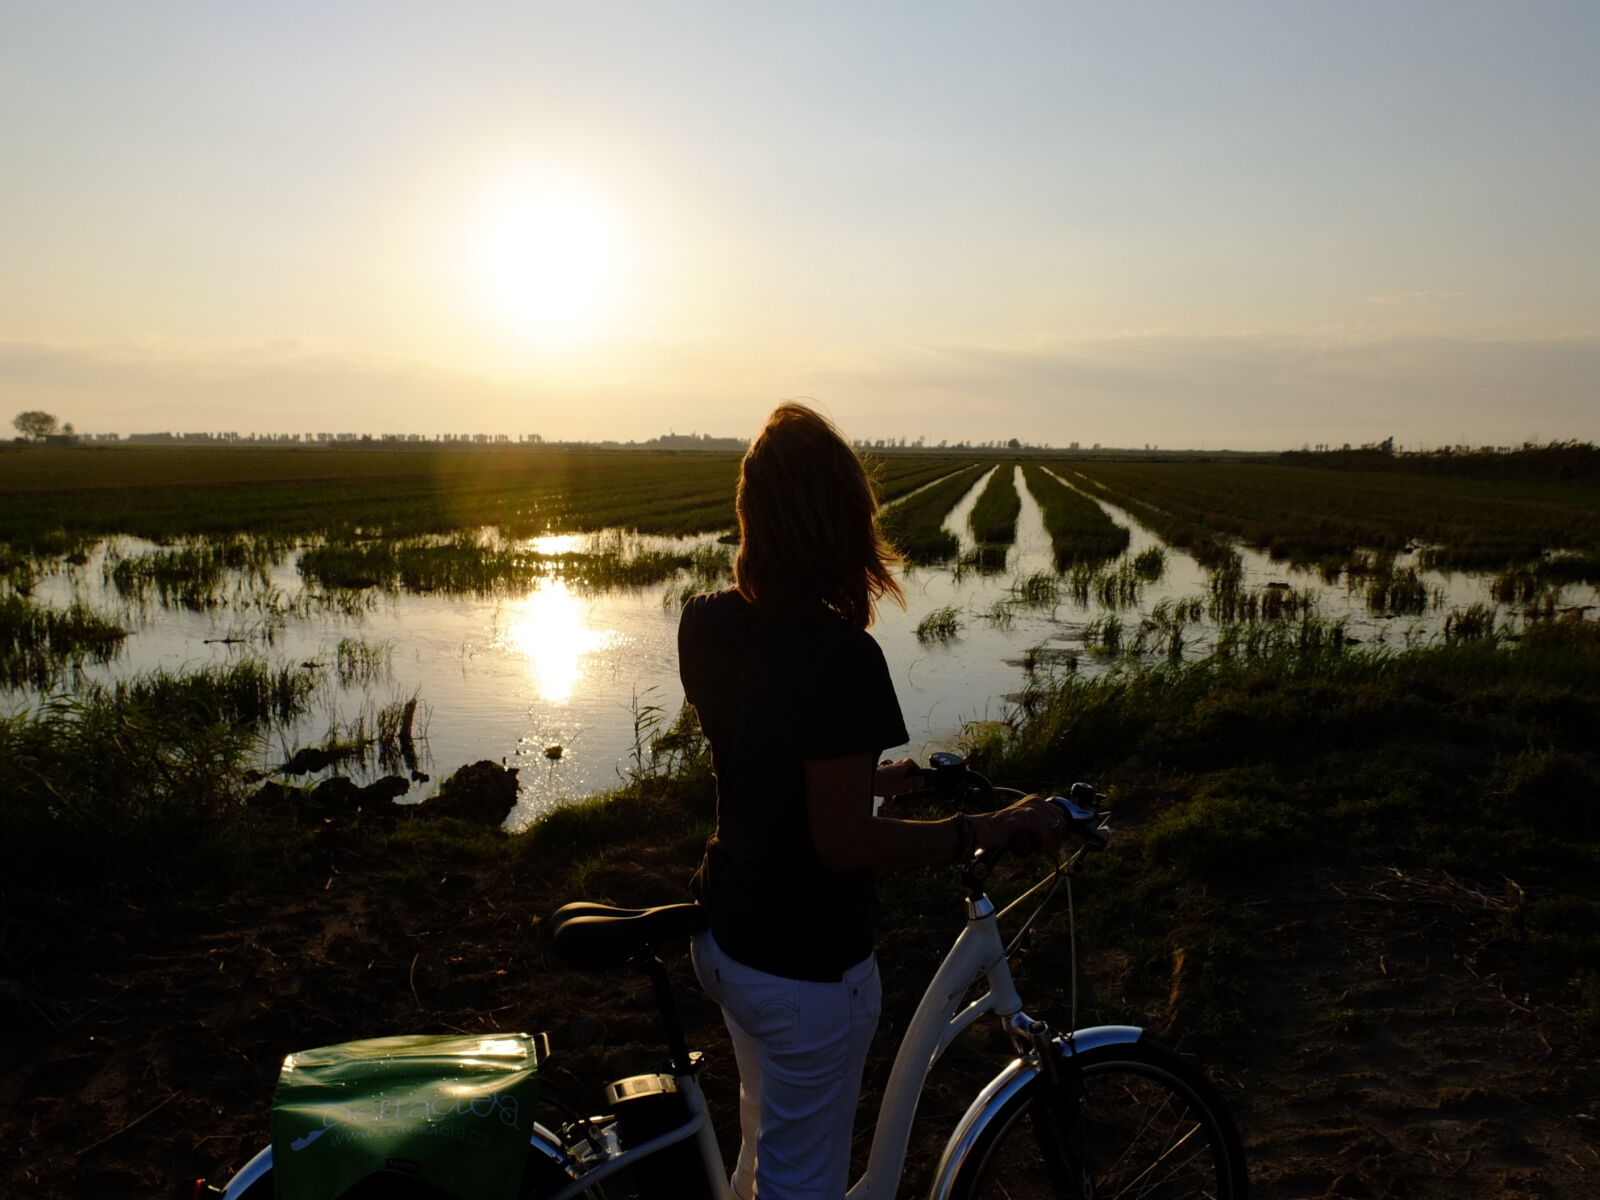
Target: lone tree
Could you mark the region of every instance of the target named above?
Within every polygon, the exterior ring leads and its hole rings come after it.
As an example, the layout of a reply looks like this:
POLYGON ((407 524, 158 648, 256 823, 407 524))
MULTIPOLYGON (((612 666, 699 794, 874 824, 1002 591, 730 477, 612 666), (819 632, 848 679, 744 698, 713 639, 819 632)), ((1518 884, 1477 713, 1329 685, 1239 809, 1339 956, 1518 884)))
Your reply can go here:
POLYGON ((57 418, 51 414, 38 409, 19 413, 13 420, 14 427, 25 436, 41 440, 55 432, 57 425, 57 418))

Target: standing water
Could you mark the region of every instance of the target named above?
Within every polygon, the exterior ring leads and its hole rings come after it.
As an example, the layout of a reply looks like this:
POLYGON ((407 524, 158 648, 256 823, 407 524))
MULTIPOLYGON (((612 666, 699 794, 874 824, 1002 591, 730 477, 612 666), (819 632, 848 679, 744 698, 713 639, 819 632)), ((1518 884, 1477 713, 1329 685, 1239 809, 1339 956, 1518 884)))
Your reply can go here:
MULTIPOLYGON (((440 774, 484 758, 519 768, 520 800, 511 823, 523 824, 560 803, 609 789, 649 765, 649 739, 672 723, 684 698, 677 678, 675 634, 683 581, 600 591, 568 578, 544 577, 517 594, 488 596, 367 590, 364 602, 344 605, 280 605, 276 617, 253 616, 249 594, 235 577, 233 602, 191 609, 129 600, 112 587, 104 563, 157 548, 120 538, 101 545, 85 563, 40 577, 32 598, 60 608, 79 600, 111 615, 132 632, 123 652, 108 663, 80 667, 81 678, 110 680, 160 668, 173 673, 257 657, 279 667, 318 663, 327 677, 317 707, 263 748, 262 765, 269 770, 303 747, 416 696, 423 770, 440 774)), ((917 757, 957 743, 968 723, 1014 719, 1021 692, 1042 673, 1108 671, 1119 657, 1104 641, 1108 621, 1123 631, 1122 649, 1156 614, 1169 634, 1180 605, 1181 653, 1192 658, 1215 643, 1219 622, 1204 614, 1214 579, 1186 554, 1172 550, 1068 471, 1057 477, 1087 494, 1132 534, 1126 554, 1097 570, 1059 577, 1039 509, 1015 466, 1021 508, 1015 540, 1000 572, 950 566, 909 568, 902 576, 908 607, 882 606, 873 632, 885 651, 912 741, 893 752, 917 757), (1159 577, 1128 584, 1134 557, 1162 551, 1159 577), (1100 583, 1120 571, 1125 584, 1114 598, 1100 583)), ((1438 636, 1450 611, 1474 604, 1493 606, 1484 574, 1418 572, 1428 597, 1423 612, 1397 618, 1370 611, 1365 586, 1327 583, 1240 547, 1239 590, 1302 596, 1324 622, 1339 622, 1354 640, 1403 644, 1438 636)), ((609 533, 533 540, 523 547, 546 554, 594 552, 626 545, 628 553, 694 551, 716 540, 645 538, 609 533)), ((291 597, 305 592, 291 556, 254 585, 262 596, 291 597)), ((989 476, 986 472, 954 507, 946 521, 966 556, 974 547, 967 519, 989 476)), ((39 693, 13 688, 12 707, 36 704, 39 693)), ((1503 624, 1516 616, 1502 606, 1495 617, 1503 624)))

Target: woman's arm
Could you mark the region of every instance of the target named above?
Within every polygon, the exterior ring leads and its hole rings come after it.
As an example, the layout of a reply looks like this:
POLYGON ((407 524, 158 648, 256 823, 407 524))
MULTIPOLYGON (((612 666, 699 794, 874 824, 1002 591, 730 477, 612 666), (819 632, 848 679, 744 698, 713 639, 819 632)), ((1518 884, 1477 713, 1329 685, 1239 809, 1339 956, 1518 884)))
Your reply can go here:
MULTIPOLYGON (((951 863, 958 849, 957 819, 914 821, 873 816, 872 805, 877 769, 874 755, 866 754, 805 762, 808 818, 813 845, 823 866, 829 870, 883 870, 951 863)), ((1029 797, 997 812, 969 816, 975 849, 990 849, 1006 845, 1018 830, 1031 830, 1043 846, 1053 847, 1060 838, 1051 830, 1043 798, 1029 797)), ((901 781, 905 770, 881 782, 901 781)))

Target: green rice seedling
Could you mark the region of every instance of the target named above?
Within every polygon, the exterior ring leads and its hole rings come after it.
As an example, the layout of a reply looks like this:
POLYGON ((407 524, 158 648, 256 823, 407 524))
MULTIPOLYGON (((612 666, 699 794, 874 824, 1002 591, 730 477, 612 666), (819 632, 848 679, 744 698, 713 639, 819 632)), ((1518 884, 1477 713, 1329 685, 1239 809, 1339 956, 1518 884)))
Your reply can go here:
POLYGON ((1015 622, 1016 601, 1002 598, 994 600, 988 608, 977 613, 977 619, 985 621, 997 629, 1009 630, 1015 622))
POLYGON ((1211 577, 1211 593, 1206 605, 1206 612, 1218 625, 1236 622, 1283 621, 1303 616, 1315 609, 1315 596, 1280 584, 1271 584, 1261 589, 1249 589, 1242 586, 1240 576, 1231 572, 1216 572, 1211 577))
POLYGON ((1490 584, 1489 590, 1492 598, 1501 604, 1525 603, 1532 601, 1542 588, 1539 577, 1532 569, 1511 569, 1497 574, 1490 584))
POLYGON ((693 566, 690 555, 664 552, 647 552, 626 558, 604 555, 591 556, 580 564, 564 564, 559 576, 585 590, 598 592, 616 589, 643 588, 668 580, 693 566))
POLYGON ((198 538, 176 548, 129 555, 108 554, 102 567, 106 579, 121 596, 142 601, 153 597, 163 607, 202 611, 224 605, 224 585, 230 573, 242 576, 242 582, 265 587, 269 569, 281 560, 286 550, 278 538, 236 537, 214 540, 198 538))
POLYGON ((403 769, 413 772, 419 769, 418 741, 425 745, 428 714, 427 706, 420 706, 419 695, 415 692, 408 697, 396 700, 377 709, 374 722, 374 747, 380 766, 386 771, 393 773, 403 769), (418 725, 419 712, 421 716, 420 729, 418 725))
POLYGON ((1180 628, 1199 619, 1200 613, 1199 602, 1194 599, 1182 599, 1164 598, 1155 605, 1150 614, 1150 619, 1159 629, 1180 628))
POLYGON ((1343 556, 1343 570, 1347 579, 1352 580, 1371 574, 1378 570, 1379 558, 1373 553, 1362 550, 1354 550, 1343 556))
POLYGON ((1073 566, 1067 576, 1068 593, 1074 604, 1081 608, 1087 607, 1090 594, 1096 579, 1096 570, 1089 563, 1078 563, 1073 566))
POLYGON ((1023 467, 1025 482, 1039 506, 1045 527, 1050 536, 1057 570, 1062 571, 1077 563, 1099 564, 1115 558, 1127 548, 1130 536, 1127 529, 1114 523, 1098 504, 1037 464, 1031 463, 1023 467))
POLYGON ((1132 560, 1132 569, 1142 579, 1148 582, 1158 581, 1164 575, 1166 568, 1166 553, 1158 547, 1151 546, 1135 555, 1132 560))
POLYGON ((39 578, 39 568, 34 559, 12 555, 7 547, 0 546, 0 582, 9 592, 22 596, 29 596, 36 586, 39 578))
POLYGON ((66 669, 87 662, 106 662, 121 651, 128 631, 108 618, 81 603, 62 609, 42 606, 19 594, 0 595, 0 684, 9 687, 29 686, 42 689, 51 686, 66 669))
POLYGON ((1013 580, 1010 590, 1011 597, 1017 604, 1034 609, 1055 608, 1060 602, 1061 586, 1059 577, 1049 572, 1038 572, 1013 580))
POLYGON ((394 647, 391 641, 373 643, 355 638, 342 638, 334 654, 337 676, 342 687, 367 686, 388 678, 391 667, 394 647))
POLYGON ((1014 665, 1020 666, 1029 680, 1028 688, 1031 693, 1037 688, 1040 676, 1051 676, 1056 670, 1075 671, 1080 657, 1077 649, 1041 643, 1027 648, 1020 660, 1014 660, 1014 665))
POLYGON ((264 593, 259 602, 263 612, 302 619, 315 615, 321 617, 340 617, 357 622, 378 606, 379 598, 373 591, 344 588, 323 589, 314 587, 300 589, 289 595, 271 592, 264 593))
POLYGON ((1084 627, 1083 640, 1086 647, 1097 654, 1113 657, 1119 654, 1123 646, 1124 627, 1120 618, 1113 613, 1107 612, 1092 620, 1084 627))
POLYGON ((1427 588, 1420 580, 1414 568, 1405 568, 1398 571, 1391 570, 1373 575, 1367 587, 1366 602, 1368 610, 1376 614, 1397 615, 1421 615, 1429 606, 1430 594, 1427 588))
POLYGON ((1454 609, 1446 618, 1443 631, 1446 641, 1474 641, 1494 636, 1496 624, 1496 613, 1494 608, 1481 604, 1473 604, 1464 609, 1454 609))
POLYGON ((957 609, 951 606, 943 606, 928 613, 916 626, 916 637, 921 642, 948 642, 957 636, 961 627, 960 615, 957 609))
POLYGON ((969 526, 977 543, 1008 546, 1014 542, 1021 501, 1015 485, 1015 467, 1011 464, 1002 464, 994 469, 969 515, 969 526))
POLYGON ((561 578, 578 587, 593 591, 646 586, 666 580, 685 570, 697 571, 710 581, 728 560, 724 549, 714 548, 690 554, 662 552, 538 553, 514 543, 462 533, 448 539, 377 540, 314 547, 303 552, 297 565, 302 577, 324 589, 342 590, 375 588, 392 592, 441 592, 485 596, 526 593, 544 578, 561 578))
POLYGON ((1174 598, 1169 601, 1174 619, 1190 624, 1197 623, 1201 620, 1205 612, 1205 598, 1194 596, 1180 598, 1174 598))
POLYGON ((1262 619, 1272 621, 1285 620, 1310 613, 1315 609, 1316 601, 1314 594, 1305 592, 1280 584, 1269 584, 1259 592, 1259 612, 1262 619))
POLYGON ((1350 643, 1344 620, 1340 619, 1329 621, 1325 620, 1313 611, 1307 609, 1302 611, 1301 619, 1295 629, 1295 647, 1301 651, 1317 652, 1328 651, 1339 653, 1344 651, 1350 643))
POLYGON ((1199 535, 1188 542, 1186 547, 1191 556, 1201 567, 1210 570, 1238 570, 1242 568, 1242 559, 1237 550, 1221 539, 1207 535, 1199 535))
POLYGON ((1526 621, 1554 621, 1562 611, 1559 588, 1549 588, 1525 607, 1522 614, 1526 621))
POLYGON ((1141 597, 1144 580, 1127 563, 1116 568, 1100 572, 1094 577, 1094 597, 1102 607, 1113 609, 1127 608, 1136 605, 1141 597))

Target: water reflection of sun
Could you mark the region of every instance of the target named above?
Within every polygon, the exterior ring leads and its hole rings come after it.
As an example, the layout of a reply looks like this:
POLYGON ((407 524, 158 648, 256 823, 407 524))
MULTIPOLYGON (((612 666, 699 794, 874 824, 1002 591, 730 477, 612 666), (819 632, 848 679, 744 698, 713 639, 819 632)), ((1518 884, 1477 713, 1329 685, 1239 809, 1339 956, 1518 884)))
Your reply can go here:
POLYGON ((514 607, 506 628, 505 641, 528 659, 530 672, 541 699, 563 702, 571 698, 585 671, 585 658, 617 644, 622 639, 619 631, 594 629, 588 622, 588 607, 562 580, 548 582, 514 607))

